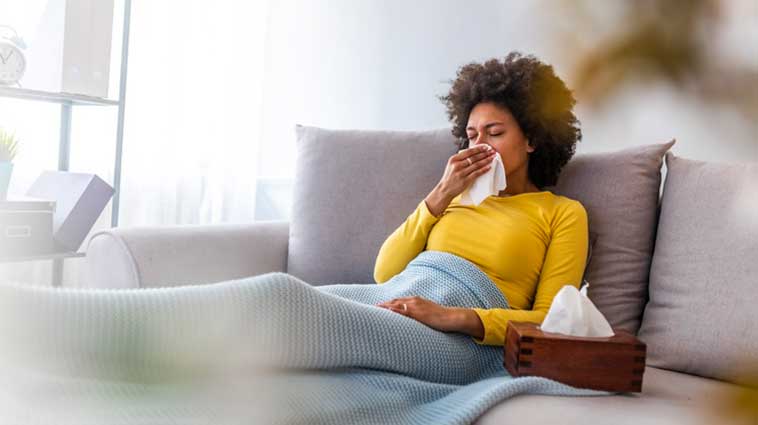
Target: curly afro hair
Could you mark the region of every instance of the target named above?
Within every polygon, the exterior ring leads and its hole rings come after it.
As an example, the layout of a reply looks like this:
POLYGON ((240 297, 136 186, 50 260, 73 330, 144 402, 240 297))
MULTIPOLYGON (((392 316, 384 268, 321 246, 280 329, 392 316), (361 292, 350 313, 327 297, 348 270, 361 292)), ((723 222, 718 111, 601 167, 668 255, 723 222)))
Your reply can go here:
POLYGON ((460 150, 468 147, 466 128, 470 113, 477 104, 484 102, 492 102, 507 109, 513 116, 530 144, 536 150, 528 155, 528 176, 531 182, 540 189, 556 185, 561 170, 574 154, 576 143, 582 139, 580 124, 572 110, 576 102, 572 93, 561 79, 555 75, 553 67, 542 62, 532 55, 523 56, 520 52, 510 52, 503 61, 491 59, 482 64, 472 63, 460 67, 448 95, 438 97, 446 106, 448 116, 453 125, 452 133, 457 139, 460 150))

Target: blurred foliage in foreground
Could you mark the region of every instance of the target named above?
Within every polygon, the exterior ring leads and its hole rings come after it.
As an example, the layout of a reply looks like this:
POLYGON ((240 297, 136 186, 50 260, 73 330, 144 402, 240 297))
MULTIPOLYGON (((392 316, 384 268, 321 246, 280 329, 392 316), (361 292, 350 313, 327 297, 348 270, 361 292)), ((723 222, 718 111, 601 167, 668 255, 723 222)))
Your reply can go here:
POLYGON ((756 125, 758 114, 758 0, 614 0, 604 1, 582 0, 567 0, 552 4, 561 6, 553 10, 563 21, 572 23, 560 38, 566 53, 573 56, 576 64, 572 81, 578 97, 590 106, 599 106, 611 98, 628 83, 652 84, 666 82, 704 102, 733 106, 756 125))
POLYGON ((754 371, 748 375, 752 376, 747 381, 751 383, 750 386, 746 386, 734 387, 733 389, 714 394, 707 408, 714 419, 719 421, 714 423, 747 424, 753 425, 758 424, 758 369, 751 369, 754 371))

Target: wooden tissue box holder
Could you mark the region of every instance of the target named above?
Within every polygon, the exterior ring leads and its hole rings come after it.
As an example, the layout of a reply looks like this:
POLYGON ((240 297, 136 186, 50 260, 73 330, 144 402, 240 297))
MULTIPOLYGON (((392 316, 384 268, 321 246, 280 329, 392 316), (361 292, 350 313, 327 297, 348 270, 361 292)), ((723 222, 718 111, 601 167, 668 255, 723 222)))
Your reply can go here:
POLYGON ((615 335, 611 337, 579 337, 541 331, 538 324, 524 322, 509 322, 506 335, 504 366, 513 377, 530 376, 541 376, 576 387, 615 392, 641 392, 643 376, 645 368, 646 344, 627 331, 614 329, 615 335))

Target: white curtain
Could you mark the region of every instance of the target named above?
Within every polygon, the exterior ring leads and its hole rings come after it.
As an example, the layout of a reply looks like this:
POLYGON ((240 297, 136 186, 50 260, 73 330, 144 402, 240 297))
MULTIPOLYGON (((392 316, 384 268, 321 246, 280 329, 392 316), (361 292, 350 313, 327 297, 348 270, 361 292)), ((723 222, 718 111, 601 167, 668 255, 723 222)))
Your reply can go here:
POLYGON ((134 0, 132 7, 126 102, 120 213, 119 226, 253 221, 258 157, 261 128, 263 76, 269 1, 201 0, 134 0))

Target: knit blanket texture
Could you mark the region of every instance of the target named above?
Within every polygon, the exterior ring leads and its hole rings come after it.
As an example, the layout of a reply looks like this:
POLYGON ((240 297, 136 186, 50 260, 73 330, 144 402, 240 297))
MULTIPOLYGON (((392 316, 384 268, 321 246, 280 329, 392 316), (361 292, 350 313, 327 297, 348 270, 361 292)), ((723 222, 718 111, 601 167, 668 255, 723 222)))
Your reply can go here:
POLYGON ((498 403, 519 394, 540 394, 560 396, 600 396, 614 393, 575 388, 541 377, 511 377, 503 367, 503 347, 477 345, 469 335, 437 331, 411 318, 376 306, 380 302, 407 296, 421 296, 448 307, 509 308, 506 299, 487 276, 469 260, 441 251, 423 251, 400 273, 382 285, 339 283, 316 287, 290 274, 277 272, 204 285, 125 290, 48 288, 13 284, 0 284, 0 382, 13 384, 0 386, 0 424, 469 424, 498 403))

